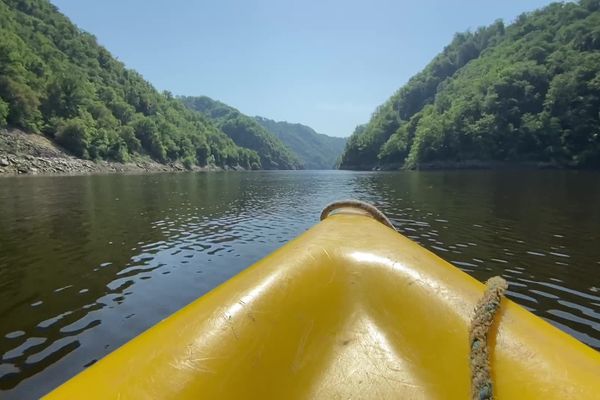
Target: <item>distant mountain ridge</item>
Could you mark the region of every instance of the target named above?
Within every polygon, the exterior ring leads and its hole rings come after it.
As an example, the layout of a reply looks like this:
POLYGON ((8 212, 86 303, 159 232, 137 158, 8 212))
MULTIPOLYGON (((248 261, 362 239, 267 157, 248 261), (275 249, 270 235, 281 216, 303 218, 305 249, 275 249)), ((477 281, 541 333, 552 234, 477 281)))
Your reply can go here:
POLYGON ((260 158, 263 169, 302 169, 302 163, 282 142, 278 137, 266 130, 251 117, 243 114, 238 110, 230 106, 206 96, 181 96, 177 98, 190 109, 201 113, 234 141, 236 145, 256 151, 260 158))
POLYGON ((268 131, 275 135, 296 154, 303 164, 305 169, 332 169, 336 167, 336 163, 341 155, 346 144, 347 138, 332 137, 324 134, 318 133, 310 127, 299 123, 291 123, 283 121, 275 121, 261 116, 257 116, 253 118, 268 131))

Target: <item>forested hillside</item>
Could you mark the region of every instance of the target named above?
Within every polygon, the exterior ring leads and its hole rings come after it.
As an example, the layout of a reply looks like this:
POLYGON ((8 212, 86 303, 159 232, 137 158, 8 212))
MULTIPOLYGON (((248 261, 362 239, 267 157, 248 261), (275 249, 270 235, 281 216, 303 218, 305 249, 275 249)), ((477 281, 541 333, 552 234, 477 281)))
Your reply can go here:
POLYGON ((267 130, 275 135, 298 156, 306 169, 330 169, 334 168, 345 146, 346 138, 333 137, 318 133, 308 126, 297 123, 291 123, 271 120, 263 117, 255 117, 255 120, 267 130))
POLYGON ((202 113, 212 121, 238 145, 254 150, 259 154, 263 169, 296 169, 303 168, 300 160, 274 135, 267 131, 251 117, 244 115, 234 108, 205 96, 193 97, 183 96, 179 98, 188 108, 202 113))
POLYGON ((167 92, 159 93, 135 71, 127 69, 104 48, 100 46, 92 35, 79 29, 46 0, 1 0, 0 5, 0 127, 20 128, 31 133, 43 133, 79 157, 97 159, 129 160, 131 156, 145 155, 161 162, 180 160, 189 166, 194 164, 239 165, 248 168, 260 168, 260 160, 256 152, 238 146, 204 117, 188 109, 167 92))
POLYGON ((573 167, 600 167, 600 0, 584 0, 577 3, 554 3, 540 10, 519 16, 513 24, 506 26, 500 21, 472 32, 457 34, 451 43, 419 73, 375 111, 368 124, 358 127, 349 140, 342 158, 341 169, 369 169, 381 167, 417 167, 433 163, 459 164, 474 161, 515 162, 540 162, 573 167))

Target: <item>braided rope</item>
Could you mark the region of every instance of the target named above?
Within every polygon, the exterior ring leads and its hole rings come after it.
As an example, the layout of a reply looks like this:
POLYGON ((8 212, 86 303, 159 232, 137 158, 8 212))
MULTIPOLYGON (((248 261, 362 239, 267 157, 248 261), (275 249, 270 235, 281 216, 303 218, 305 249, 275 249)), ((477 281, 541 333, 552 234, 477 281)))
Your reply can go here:
POLYGON ((351 199, 346 200, 342 200, 333 202, 327 205, 322 211, 320 216, 320 220, 326 219, 332 211, 342 208, 357 208, 366 211, 374 219, 390 228, 395 230, 395 228, 391 222, 386 215, 374 206, 368 203, 359 200, 351 199))
POLYGON ((474 400, 493 400, 493 388, 489 358, 488 347, 488 336, 489 330, 500 307, 501 301, 508 286, 507 282, 498 275, 489 279, 486 283, 487 288, 484 294, 475 307, 475 314, 470 326, 470 349, 471 385, 472 390, 471 397, 474 400))

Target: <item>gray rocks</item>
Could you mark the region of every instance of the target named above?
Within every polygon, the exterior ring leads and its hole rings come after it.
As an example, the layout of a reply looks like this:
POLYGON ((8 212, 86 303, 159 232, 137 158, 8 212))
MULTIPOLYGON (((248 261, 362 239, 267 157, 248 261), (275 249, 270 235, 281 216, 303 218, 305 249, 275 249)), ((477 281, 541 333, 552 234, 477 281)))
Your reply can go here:
MULTIPOLYGON (((77 158, 67 153, 47 138, 37 134, 27 134, 17 130, 6 130, 0 129, 0 175, 33 174, 87 174, 113 172, 124 173, 183 171, 186 170, 181 163, 161 164, 149 159, 137 159, 129 163, 122 163, 107 161, 100 161, 96 162, 77 158)), ((222 169, 220 167, 212 166, 203 167, 193 166, 192 171, 209 171, 222 169)))

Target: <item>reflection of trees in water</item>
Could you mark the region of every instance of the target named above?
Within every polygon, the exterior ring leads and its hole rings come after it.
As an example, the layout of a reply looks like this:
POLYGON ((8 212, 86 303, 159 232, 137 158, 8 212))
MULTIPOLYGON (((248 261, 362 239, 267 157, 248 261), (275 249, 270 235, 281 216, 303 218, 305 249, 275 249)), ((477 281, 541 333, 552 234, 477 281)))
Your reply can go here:
MULTIPOLYGON (((18 181, 13 185, 5 185, 0 197, 2 204, 0 211, 0 271, 2 290, 0 294, 0 319, 2 323, 0 350, 3 354, 24 344, 28 337, 41 337, 47 339, 44 343, 26 348, 18 355, 7 360, 23 372, 0 378, 1 388, 13 387, 20 379, 38 372, 46 362, 53 362, 57 354, 64 355, 77 347, 72 344, 60 347, 47 359, 32 365, 25 362, 27 357, 49 347, 58 340, 75 334, 61 332, 61 328, 74 323, 92 311, 103 307, 104 303, 95 301, 108 294, 124 292, 134 281, 112 288, 111 282, 123 276, 117 274, 125 268, 133 270, 123 275, 130 276, 156 268, 156 263, 152 263, 153 243, 167 241, 177 234, 177 224, 200 220, 203 216, 218 219, 240 192, 239 177, 234 174, 181 174, 176 179, 171 175, 62 177, 40 178, 18 181), (12 331, 25 331, 24 335, 16 339, 8 339, 3 336, 12 331), (161 229, 157 222, 170 219, 176 222, 167 229, 161 229)), ((83 327, 87 330, 98 324, 94 323, 83 327)))

